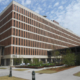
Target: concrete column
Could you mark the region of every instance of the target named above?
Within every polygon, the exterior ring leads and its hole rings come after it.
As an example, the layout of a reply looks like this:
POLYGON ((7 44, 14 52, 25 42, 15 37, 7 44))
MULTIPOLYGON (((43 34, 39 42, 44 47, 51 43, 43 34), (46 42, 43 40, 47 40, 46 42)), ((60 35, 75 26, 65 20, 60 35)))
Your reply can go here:
POLYGON ((4 59, 4 66, 6 66, 6 59, 4 59))
POLYGON ((47 57, 45 60, 46 64, 47 62, 47 57))
POLYGON ((10 58, 10 66, 13 66, 13 58, 10 58))
POLYGON ((51 57, 51 62, 53 62, 53 59, 51 57))
POLYGON ((21 60, 21 63, 24 63, 23 57, 21 60))
POLYGON ((1 47, 0 49, 0 66, 1 64, 1 47))
POLYGON ((31 58, 31 62, 33 62, 33 58, 31 58))
POLYGON ((40 57, 39 59, 39 63, 41 61, 40 57))

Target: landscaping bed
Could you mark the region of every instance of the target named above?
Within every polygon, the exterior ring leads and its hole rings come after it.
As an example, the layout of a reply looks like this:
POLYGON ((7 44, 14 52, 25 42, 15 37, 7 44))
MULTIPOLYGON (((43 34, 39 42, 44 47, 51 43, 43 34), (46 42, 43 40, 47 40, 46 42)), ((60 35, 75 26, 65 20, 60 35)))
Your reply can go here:
POLYGON ((54 73, 65 70, 76 67, 77 66, 73 66, 69 67, 62 67, 54 68, 46 69, 38 71, 35 72, 37 73, 44 74, 42 73, 49 74, 54 73))
POLYGON ((40 67, 34 66, 14 66, 17 68, 34 68, 35 69, 44 68, 42 65, 41 67, 39 66, 40 67))

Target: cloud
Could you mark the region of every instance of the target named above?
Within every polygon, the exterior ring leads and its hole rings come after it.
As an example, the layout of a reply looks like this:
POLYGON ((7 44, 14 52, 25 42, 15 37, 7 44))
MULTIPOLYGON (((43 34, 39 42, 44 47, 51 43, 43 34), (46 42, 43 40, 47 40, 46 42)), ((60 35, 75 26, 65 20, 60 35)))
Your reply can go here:
POLYGON ((35 12, 40 13, 40 10, 42 13, 42 9, 39 5, 38 7, 34 9, 35 12))
POLYGON ((59 10, 60 8, 62 11, 63 7, 64 6, 59 6, 59 10))
POLYGON ((56 2, 54 5, 54 7, 58 6, 59 4, 59 2, 56 2))
POLYGON ((0 5, 3 4, 1 5, 5 5, 9 3, 9 0, 4 1, 6 0, 0 0, 0 5))
POLYGON ((57 15, 56 19, 60 24, 61 25, 66 28, 70 29, 71 30, 77 34, 80 35, 80 30, 79 32, 80 28, 80 13, 79 15, 80 11, 80 1, 73 1, 72 3, 67 6, 66 7, 64 12, 64 10, 61 12, 56 12, 55 14, 57 15))
POLYGON ((68 1, 65 0, 60 3, 63 4, 64 4, 68 1))
POLYGON ((22 0, 21 4, 25 6, 31 4, 31 0, 22 0))

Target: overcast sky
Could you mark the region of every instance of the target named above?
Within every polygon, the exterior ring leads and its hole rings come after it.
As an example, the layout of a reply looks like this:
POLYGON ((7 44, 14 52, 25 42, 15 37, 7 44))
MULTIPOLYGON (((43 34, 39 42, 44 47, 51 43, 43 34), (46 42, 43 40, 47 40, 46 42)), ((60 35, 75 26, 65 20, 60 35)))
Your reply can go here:
MULTIPOLYGON (((40 14, 41 15, 46 15, 49 20, 55 20, 59 22, 61 26, 66 28, 70 30, 76 34, 80 36, 80 0, 13 0, 15 1, 21 4, 34 11, 40 14)), ((5 8, 12 0, 0 0, 0 14, 5 8)))

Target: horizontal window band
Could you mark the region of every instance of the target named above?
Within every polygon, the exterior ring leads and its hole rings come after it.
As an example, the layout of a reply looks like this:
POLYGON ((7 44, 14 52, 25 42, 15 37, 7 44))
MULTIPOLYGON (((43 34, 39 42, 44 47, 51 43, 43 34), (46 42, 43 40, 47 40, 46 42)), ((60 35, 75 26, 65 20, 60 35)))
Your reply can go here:
MULTIPOLYGON (((23 39, 29 40, 30 40, 43 43, 48 44, 55 45, 56 46, 67 47, 67 46, 60 45, 56 44, 49 43, 41 41, 39 41, 27 38, 25 38, 23 39)), ((10 36, 9 36, 6 38, 0 41, 1 42, 11 37, 19 38, 20 37, 12 35, 10 36)), ((24 38, 21 38, 22 39, 24 38)))
MULTIPOLYGON (((55 40, 65 43, 77 46, 78 45, 73 44, 63 41, 53 38, 42 35, 29 31, 18 28, 14 27, 10 27, 13 28, 15 28, 16 29, 25 31, 36 35, 44 37, 49 38, 53 40, 55 40)), ((2 38, 1 42, 3 40, 2 38)), ((24 38, 23 36, 22 38, 24 38)))
MULTIPOLYGON (((29 31, 22 29, 12 26, 13 27, 8 28, 8 30, 12 28, 14 28, 20 30, 31 33, 37 35, 48 38, 59 41, 65 43, 66 43, 77 46, 78 45, 73 44, 63 41, 50 37, 46 36, 36 33, 29 31)), ((5 32, 5 31, 4 30, 4 32, 5 32)))
MULTIPOLYGON (((12 12, 15 12, 26 17, 36 21, 42 24, 47 26, 48 27, 56 30, 62 33, 63 33, 63 32, 52 27, 43 23, 36 20, 25 15, 14 10, 12 10, 9 14, 12 12)), ((69 34, 64 33, 64 34, 74 38, 74 37, 69 35, 69 34)), ((75 35, 76 34, 72 33, 73 34, 75 35)), ((76 39, 78 40, 79 39, 75 38, 76 39)), ((2 21, 2 20, 1 19, 1 21, 2 21)), ((71 33, 71 32, 70 31, 70 33, 71 33)), ((78 37, 79 37, 80 36, 78 36, 78 37)), ((77 36, 77 35, 76 35, 76 36, 77 36)), ((79 40, 79 41, 80 41, 80 40, 79 40)))

